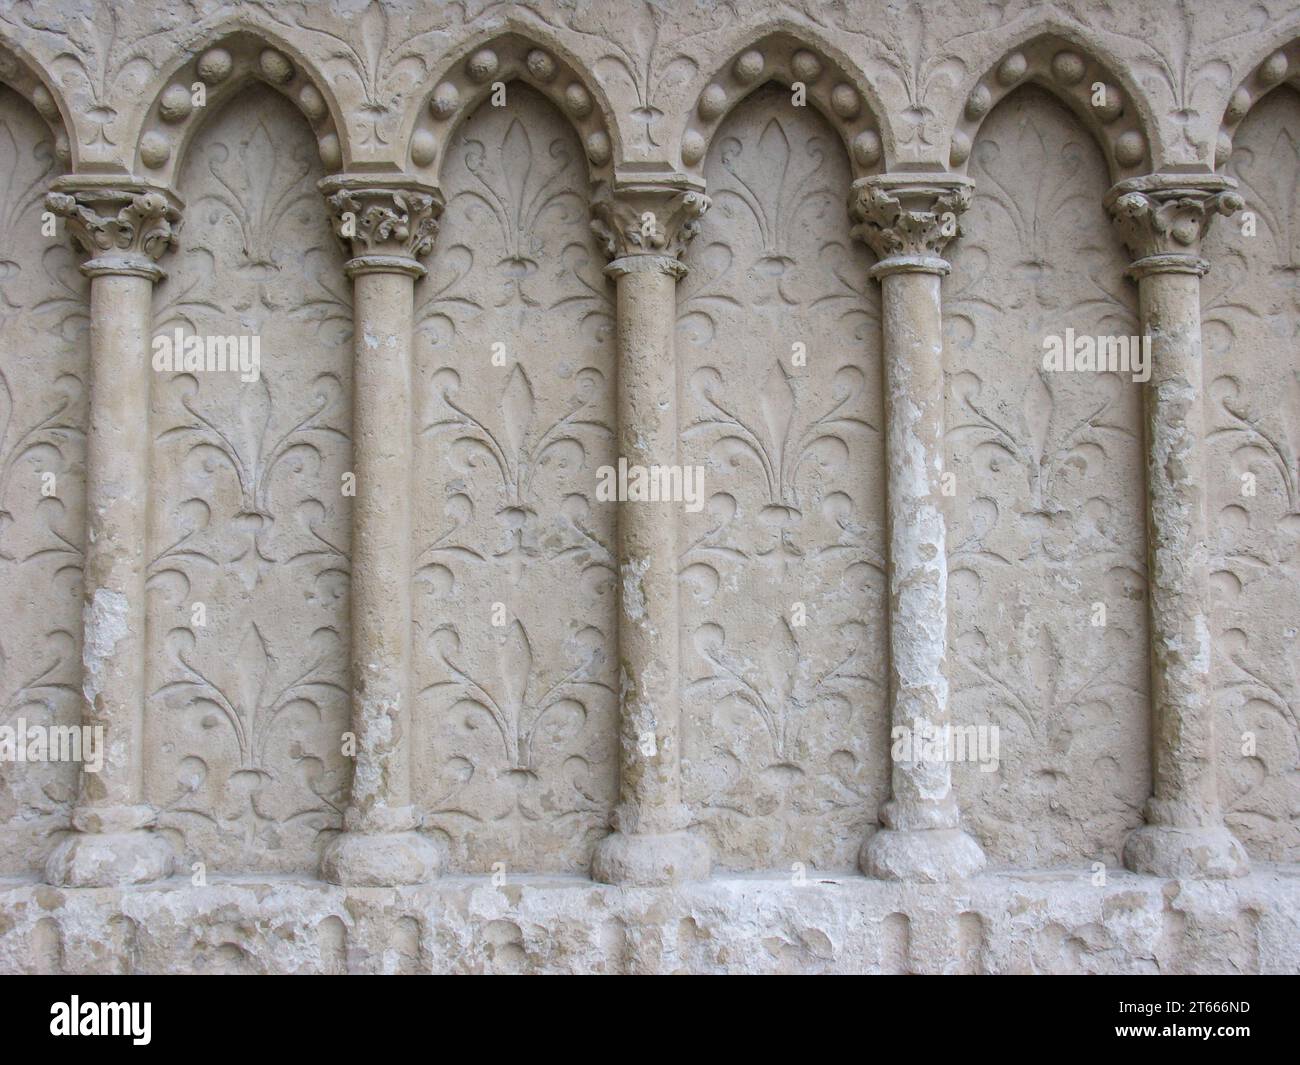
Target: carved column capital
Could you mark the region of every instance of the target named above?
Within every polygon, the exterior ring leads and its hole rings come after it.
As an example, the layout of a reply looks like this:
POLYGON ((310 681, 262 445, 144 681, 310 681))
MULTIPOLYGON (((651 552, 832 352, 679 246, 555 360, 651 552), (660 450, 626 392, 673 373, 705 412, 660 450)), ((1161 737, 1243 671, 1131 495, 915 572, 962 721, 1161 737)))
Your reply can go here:
POLYGON ((960 175, 887 174, 861 179, 853 184, 848 208, 856 224, 850 232, 870 246, 880 260, 871 272, 875 278, 899 272, 949 273, 949 264, 941 257, 948 243, 961 233, 957 217, 970 206, 974 183, 960 175))
POLYGON ((1209 265, 1199 254, 1202 241, 1215 214, 1229 215, 1244 208, 1244 200, 1235 192, 1236 184, 1232 179, 1215 175, 1193 177, 1156 174, 1120 182, 1107 195, 1105 203, 1122 241, 1134 260, 1130 273, 1137 277, 1145 273, 1168 272, 1204 274, 1209 265))
POLYGON ((641 267, 623 261, 634 258, 652 259, 660 263, 662 269, 676 277, 684 275, 685 267, 677 260, 700 229, 700 219, 710 206, 711 200, 700 190, 679 185, 653 183, 614 185, 602 181, 594 192, 591 205, 591 226, 611 263, 608 272, 620 272, 641 267))
POLYGON ((167 190, 136 184, 96 183, 62 179, 45 198, 45 209, 64 219, 74 248, 88 259, 82 270, 92 276, 97 273, 135 273, 156 280, 163 275, 156 264, 167 250, 177 245, 181 219, 181 202, 167 190))
POLYGON ((372 176, 326 178, 319 186, 326 199, 335 232, 352 258, 347 267, 350 274, 365 271, 405 272, 418 277, 425 273, 420 261, 432 252, 445 202, 438 188, 406 179, 385 179, 372 176))

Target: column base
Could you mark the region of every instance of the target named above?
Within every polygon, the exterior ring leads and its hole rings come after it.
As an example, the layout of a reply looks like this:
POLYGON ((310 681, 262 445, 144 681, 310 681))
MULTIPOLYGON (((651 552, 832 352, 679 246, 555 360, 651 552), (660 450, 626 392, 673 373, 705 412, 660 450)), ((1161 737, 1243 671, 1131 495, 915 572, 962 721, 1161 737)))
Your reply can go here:
POLYGON ((1132 872, 1173 879, 1230 879, 1249 874, 1249 860, 1243 847, 1226 827, 1205 827, 1185 828, 1163 825, 1145 825, 1133 831, 1126 840, 1123 852, 1124 866, 1132 872))
POLYGON ((635 886, 661 886, 708 879, 711 869, 711 858, 707 843, 686 831, 661 834, 634 834, 615 831, 601 840, 595 849, 591 869, 591 879, 600 883, 635 886))
POLYGON ((45 878, 48 883, 66 887, 102 887, 149 883, 170 878, 175 871, 176 857, 171 844, 162 836, 148 829, 139 828, 130 831, 98 833, 77 832, 61 841, 49 856, 45 868, 45 878))
POLYGON ((320 877, 327 882, 343 886, 379 887, 417 884, 436 879, 440 874, 444 861, 442 848, 432 840, 414 831, 371 833, 349 831, 341 834, 328 844, 322 856, 320 877))
POLYGON ((927 883, 940 883, 968 878, 981 870, 987 861, 981 847, 971 836, 959 829, 897 830, 883 828, 864 843, 859 854, 859 867, 867 876, 887 880, 927 883))

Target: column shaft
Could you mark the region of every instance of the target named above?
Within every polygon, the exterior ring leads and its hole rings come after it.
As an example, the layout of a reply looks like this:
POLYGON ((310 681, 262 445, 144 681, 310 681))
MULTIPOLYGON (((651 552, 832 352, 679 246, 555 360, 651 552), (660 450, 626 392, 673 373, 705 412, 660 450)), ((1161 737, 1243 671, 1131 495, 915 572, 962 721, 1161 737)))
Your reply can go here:
MULTIPOLYGON (((892 727, 929 730, 947 727, 949 720, 946 663, 946 606, 947 578, 945 522, 938 503, 943 441, 943 386, 939 275, 931 273, 895 273, 882 278, 889 564, 889 682, 892 727)), ((888 826, 902 831, 957 828, 957 811, 951 788, 951 765, 945 761, 895 761, 891 773, 892 798, 884 815, 888 826)))
POLYGON ((147 275, 102 273, 91 279, 91 374, 89 428, 87 443, 85 568, 84 572, 83 723, 104 728, 105 756, 101 772, 83 775, 78 817, 86 821, 93 812, 138 806, 143 800, 143 761, 141 754, 145 692, 145 581, 149 472, 150 325, 153 284, 147 275))
POLYGON ((353 439, 356 488, 353 512, 351 623, 353 716, 358 743, 351 806, 362 814, 409 806, 411 793, 409 760, 406 741, 410 716, 409 684, 411 629, 410 547, 411 407, 410 327, 413 310, 413 286, 411 277, 389 273, 361 273, 354 276, 355 339, 353 439))
MULTIPOLYGON (((623 502, 618 513, 620 688, 621 692, 620 827, 631 832, 660 833, 684 828, 679 779, 679 648, 677 636, 678 594, 675 521, 663 505, 623 502)), ((671 326, 675 318, 675 277, 661 269, 617 271, 618 370, 617 403, 619 456, 643 468, 674 463, 677 451, 676 380, 671 326)))
POLYGON ((1143 325, 1152 339, 1152 375, 1144 396, 1146 417, 1152 706, 1153 710, 1153 804, 1161 807, 1157 821, 1184 827, 1199 827, 1220 821, 1213 753, 1213 717, 1210 690, 1210 638, 1208 620, 1208 573, 1205 534, 1205 465, 1202 441, 1203 401, 1200 330, 1199 279, 1196 275, 1163 273, 1144 276, 1138 282, 1143 325))

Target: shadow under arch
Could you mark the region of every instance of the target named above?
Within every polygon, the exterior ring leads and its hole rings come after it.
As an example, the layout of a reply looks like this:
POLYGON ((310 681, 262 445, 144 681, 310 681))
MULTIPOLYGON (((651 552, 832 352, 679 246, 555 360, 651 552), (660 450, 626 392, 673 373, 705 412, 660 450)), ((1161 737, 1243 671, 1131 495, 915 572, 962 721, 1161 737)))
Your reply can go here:
POLYGON ((951 137, 949 164, 955 172, 964 174, 976 137, 986 117, 1001 100, 1026 83, 1041 86, 1068 107, 1095 139, 1104 155, 1112 185, 1121 180, 1150 173, 1160 147, 1156 124, 1152 119, 1149 107, 1130 78, 1086 44, 1056 30, 1032 33, 1027 40, 1010 48, 970 86, 951 137))
POLYGON ((242 28, 214 33, 206 46, 194 48, 190 58, 170 69, 162 79, 142 124, 135 148, 134 170, 154 184, 171 188, 206 114, 213 113, 251 84, 259 81, 287 98, 306 119, 316 139, 321 161, 327 174, 341 171, 350 156, 336 102, 325 81, 296 49, 263 30, 242 28))
POLYGON ((461 47, 437 67, 407 134, 407 159, 412 173, 423 181, 437 185, 448 149, 460 127, 487 100, 502 99, 500 106, 509 106, 509 83, 522 82, 549 100, 578 134, 592 181, 609 180, 619 155, 618 129, 608 100, 598 83, 587 77, 576 60, 556 43, 540 39, 513 27, 503 32, 487 33, 461 47))
POLYGON ((681 164, 687 173, 702 179, 702 168, 712 140, 730 113, 761 87, 774 83, 787 87, 803 104, 810 103, 837 133, 844 145, 854 180, 880 172, 887 157, 893 157, 894 136, 886 112, 873 85, 842 54, 803 34, 781 27, 768 27, 760 31, 708 77, 689 116, 679 147, 681 164))
POLYGON ((76 141, 72 133, 75 127, 68 117, 70 113, 66 100, 56 84, 49 80, 36 62, 23 49, 0 36, 0 82, 10 88, 32 106, 49 128, 54 138, 55 156, 66 170, 76 170, 80 155, 76 141))

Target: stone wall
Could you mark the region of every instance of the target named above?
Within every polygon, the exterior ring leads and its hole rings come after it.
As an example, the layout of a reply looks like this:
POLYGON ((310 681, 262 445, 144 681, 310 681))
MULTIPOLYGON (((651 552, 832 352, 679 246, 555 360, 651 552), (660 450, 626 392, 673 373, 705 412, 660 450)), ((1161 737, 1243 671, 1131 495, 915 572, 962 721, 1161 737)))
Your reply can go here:
POLYGON ((1142 4, 564 0, 505 3, 2 1, 0 20, 0 971, 535 971, 1300 972, 1300 362, 1295 295, 1300 139, 1300 6, 1285 0, 1239 8, 1198 0, 1142 4), (1103 372, 1045 362, 1050 338, 1150 338, 1150 363, 1103 372), (259 355, 240 370, 159 361, 159 339, 182 337, 259 355), (608 473, 622 465, 675 471, 678 499, 610 498, 608 473), (29 745, 81 727, 102 760, 47 757, 29 745), (898 746, 931 734, 964 740, 957 753, 898 746))

